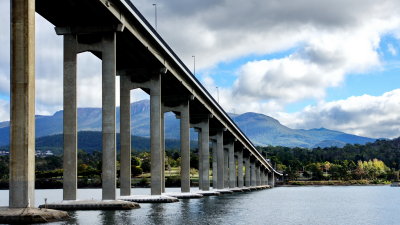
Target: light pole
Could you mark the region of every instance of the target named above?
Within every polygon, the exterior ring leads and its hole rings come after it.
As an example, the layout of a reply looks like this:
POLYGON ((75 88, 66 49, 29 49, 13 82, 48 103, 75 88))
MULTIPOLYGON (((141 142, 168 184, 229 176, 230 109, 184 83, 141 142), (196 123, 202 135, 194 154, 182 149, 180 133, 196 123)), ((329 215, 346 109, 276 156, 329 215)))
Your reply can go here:
POLYGON ((155 9, 155 29, 157 32, 157 4, 155 3, 151 5, 153 5, 155 9))
POLYGON ((196 60, 195 56, 194 55, 192 56, 193 60, 193 75, 196 76, 195 70, 196 60))
POLYGON ((217 94, 217 100, 219 104, 219 90, 218 86, 216 86, 217 94))

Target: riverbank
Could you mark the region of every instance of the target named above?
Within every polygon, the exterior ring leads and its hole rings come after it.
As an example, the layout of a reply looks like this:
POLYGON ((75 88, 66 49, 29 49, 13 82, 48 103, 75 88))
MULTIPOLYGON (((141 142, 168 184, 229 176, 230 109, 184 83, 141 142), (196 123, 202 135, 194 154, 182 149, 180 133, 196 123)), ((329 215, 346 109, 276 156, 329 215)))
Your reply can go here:
POLYGON ((288 181, 281 184, 278 186, 362 186, 385 185, 389 185, 393 182, 382 180, 335 180, 331 180, 327 181, 323 180, 324 181, 288 181))

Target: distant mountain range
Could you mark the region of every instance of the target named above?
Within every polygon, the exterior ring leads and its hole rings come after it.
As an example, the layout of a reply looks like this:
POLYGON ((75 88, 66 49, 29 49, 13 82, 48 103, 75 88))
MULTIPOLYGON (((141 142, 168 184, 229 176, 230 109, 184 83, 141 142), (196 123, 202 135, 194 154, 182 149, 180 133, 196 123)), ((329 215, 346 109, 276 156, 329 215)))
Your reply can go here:
MULTIPOLYGON (((346 144, 364 144, 368 142, 374 142, 375 139, 348 134, 341 132, 323 128, 306 130, 302 129, 291 129, 279 123, 279 121, 271 117, 261 114, 251 112, 238 115, 236 114, 230 114, 231 118, 252 141, 256 145, 264 146, 268 145, 294 147, 302 147, 307 148, 336 146, 340 147, 346 144)), ((131 125, 132 135, 139 137, 149 137, 150 121, 149 117, 150 107, 148 100, 143 100, 131 104, 131 125)), ((36 138, 63 133, 63 111, 57 111, 54 115, 48 116, 36 116, 36 138)), ((78 131, 101 131, 101 108, 78 108, 78 131)), ((179 120, 175 118, 174 113, 165 113, 165 138, 179 140, 179 120)), ((4 146, 9 144, 9 122, 0 122, 0 146, 4 146)), ((117 131, 119 131, 119 108, 117 108, 117 131)), ((192 140, 196 140, 197 136, 192 130, 191 135, 192 140)))

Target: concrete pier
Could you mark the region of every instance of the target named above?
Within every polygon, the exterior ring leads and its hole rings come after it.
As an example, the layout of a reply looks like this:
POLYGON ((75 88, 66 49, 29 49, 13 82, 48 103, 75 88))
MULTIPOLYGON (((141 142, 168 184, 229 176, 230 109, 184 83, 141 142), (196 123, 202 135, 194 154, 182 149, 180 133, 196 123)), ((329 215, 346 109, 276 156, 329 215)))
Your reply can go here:
POLYGON ((189 102, 188 100, 181 106, 180 123, 180 130, 181 152, 181 192, 185 193, 186 192, 190 192, 190 123, 189 106, 189 102))
POLYGON ((251 172, 250 159, 251 158, 247 157, 245 159, 245 185, 246 187, 250 187, 251 185, 251 172))
POLYGON ((239 188, 243 188, 244 184, 243 169, 243 150, 239 150, 241 151, 238 151, 237 156, 238 154, 238 186, 239 188))
POLYGON ((35 183, 35 1, 19 0, 11 0, 11 66, 10 70, 11 74, 10 107, 10 173, 9 184, 10 188, 9 195, 9 207, 16 208, 32 207, 35 201, 34 195, 35 183))
POLYGON ((217 185, 218 180, 217 175, 218 177, 217 166, 217 145, 216 141, 212 141, 211 146, 212 144, 212 182, 213 180, 212 185, 213 189, 217 189, 218 188, 217 185))
POLYGON ((165 169, 166 161, 165 142, 165 113, 162 109, 161 116, 161 133, 160 137, 161 141, 161 164, 162 162, 161 169, 161 185, 162 193, 165 193, 165 169))
POLYGON ((162 183, 161 185, 162 177, 162 169, 161 134, 161 75, 153 77, 152 83, 152 87, 150 91, 150 129, 151 135, 150 139, 151 145, 151 195, 161 195, 162 191, 162 183))
POLYGON ((201 128, 196 128, 195 130, 197 131, 198 135, 198 179, 199 189, 200 191, 203 185, 202 184, 203 178, 202 180, 203 174, 202 176, 203 172, 202 165, 203 167, 202 154, 202 144, 201 146, 202 141, 201 128))
POLYGON ((236 187, 236 167, 235 163, 234 148, 234 143, 232 143, 228 145, 227 146, 229 154, 229 188, 233 188, 236 187))
POLYGON ((64 201, 57 203, 51 203, 43 205, 40 205, 39 208, 44 209, 53 209, 70 211, 83 210, 127 210, 140 208, 139 204, 133 202, 118 200, 104 200, 100 201, 96 200, 74 200, 72 201, 64 201))
POLYGON ((229 153, 224 147, 224 164, 223 162, 224 170, 224 187, 229 187, 229 168, 228 159, 229 153))
POLYGON ((256 179, 256 167, 255 162, 251 162, 251 186, 253 187, 257 186, 256 179))
POLYGON ((225 170, 224 163, 224 156, 223 137, 223 131, 221 128, 221 130, 217 132, 216 137, 217 158, 217 189, 224 189, 225 185, 224 184, 225 177, 224 170, 225 170))
POLYGON ((125 196, 121 196, 119 200, 132 202, 141 203, 170 203, 179 202, 178 198, 166 195, 167 194, 164 194, 160 195, 137 195, 125 196))
POLYGON ((202 178, 201 176, 202 183, 201 190, 204 191, 209 191, 210 187, 209 172, 210 163, 209 162, 209 120, 208 118, 202 123, 201 132, 201 152, 202 158, 201 156, 202 170, 202 178))
POLYGON ((130 99, 130 93, 131 89, 129 84, 131 83, 129 76, 120 76, 120 147, 120 196, 128 196, 132 194, 131 191, 131 130, 130 99))
POLYGON ((115 84, 116 76, 116 32, 110 32, 112 33, 103 34, 102 47, 102 114, 102 139, 103 143, 102 158, 102 200, 116 200, 116 127, 115 129, 116 121, 116 116, 115 112, 116 102, 116 88, 115 84))
POLYGON ((63 176, 63 200, 75 200, 77 197, 77 46, 76 35, 68 34, 64 36, 64 88, 63 102, 64 106, 63 117, 63 136, 64 140, 63 169, 64 167, 63 176))
POLYGON ((48 209, 28 208, 12 208, 0 207, 0 224, 27 224, 40 223, 53 222, 65 220, 69 219, 68 213, 64 211, 48 209))

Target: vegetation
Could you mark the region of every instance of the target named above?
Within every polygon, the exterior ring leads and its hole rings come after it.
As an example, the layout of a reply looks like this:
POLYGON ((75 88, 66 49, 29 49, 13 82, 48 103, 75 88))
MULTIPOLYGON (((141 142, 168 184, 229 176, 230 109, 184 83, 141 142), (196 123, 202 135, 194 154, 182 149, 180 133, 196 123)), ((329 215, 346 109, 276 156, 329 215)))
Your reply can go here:
MULTIPOLYGON (((284 172, 286 182, 290 184, 302 185, 307 184, 333 185, 344 184, 374 184, 385 183, 389 181, 398 180, 400 165, 400 138, 392 140, 381 140, 363 145, 347 145, 342 148, 334 147, 309 149, 303 148, 275 147, 259 147, 259 151, 268 156, 272 163, 279 170, 284 172)), ((102 153, 98 151, 88 151, 79 150, 78 155, 78 187, 101 187, 101 179, 102 153)), ((36 188, 61 188, 63 172, 62 163, 62 155, 56 155, 36 158, 36 188)), ((150 153, 135 151, 131 157, 132 184, 136 186, 148 186, 150 179, 150 153)), ((180 186, 180 152, 176 150, 166 150, 165 173, 167 186, 180 186)), ((0 188, 8 188, 9 168, 9 156, 0 156, 0 188)), ((195 149, 191 154, 190 160, 192 185, 196 185, 198 181, 198 155, 195 149)), ((119 176, 119 163, 117 163, 117 176, 119 176)))
MULTIPOLYGON (((309 149, 301 148, 275 147, 264 147, 258 148, 264 153, 266 153, 278 170, 283 171, 286 176, 287 181, 311 180, 315 181, 333 180, 350 181, 364 181, 360 183, 385 183, 391 180, 398 180, 398 171, 400 167, 400 138, 392 140, 379 140, 373 143, 369 143, 365 145, 347 145, 342 148, 334 147, 309 149)), ((345 183, 352 184, 350 182, 345 183)))
MULTIPOLYGON (((79 149, 78 154, 78 187, 101 187, 102 152, 97 151, 93 151, 90 153, 79 149)), ((36 157, 36 188, 62 188, 62 178, 63 174, 62 155, 57 156, 36 157)), ((131 170, 133 185, 138 186, 148 186, 150 178, 150 153, 146 152, 135 152, 131 157, 131 170)), ((175 150, 166 151, 165 169, 166 181, 166 186, 180 186, 180 156, 179 151, 175 150)), ((9 156, 0 156, 0 188, 8 188, 9 170, 9 156)), ((193 153, 191 156, 192 169, 191 170, 192 177, 197 180, 195 177, 197 170, 193 167, 197 167, 198 163, 197 153, 193 153)), ((117 162, 117 175, 119 178, 120 170, 120 164, 117 162)), ((193 181, 192 184, 197 183, 193 181)))

